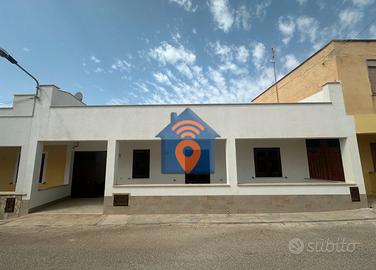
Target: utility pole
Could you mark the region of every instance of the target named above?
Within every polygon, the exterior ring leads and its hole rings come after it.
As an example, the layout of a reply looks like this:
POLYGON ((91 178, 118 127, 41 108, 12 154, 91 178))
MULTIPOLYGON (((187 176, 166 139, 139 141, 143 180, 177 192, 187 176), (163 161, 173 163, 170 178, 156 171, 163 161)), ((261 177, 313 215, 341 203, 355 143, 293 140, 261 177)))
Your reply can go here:
POLYGON ((279 103, 279 98, 278 87, 277 83, 276 68, 275 54, 275 50, 273 46, 272 48, 272 58, 271 62, 273 63, 274 75, 275 85, 276 93, 277 103, 279 103))

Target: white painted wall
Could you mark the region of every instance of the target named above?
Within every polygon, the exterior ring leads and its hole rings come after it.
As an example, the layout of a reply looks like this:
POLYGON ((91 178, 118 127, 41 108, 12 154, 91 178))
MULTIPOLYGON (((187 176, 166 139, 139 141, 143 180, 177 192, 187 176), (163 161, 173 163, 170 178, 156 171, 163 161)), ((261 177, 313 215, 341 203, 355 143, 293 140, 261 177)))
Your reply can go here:
MULTIPOLYGON (((69 94, 58 91, 54 86, 42 86, 34 111, 34 117, 11 117, 0 114, 0 145, 15 146, 22 146, 19 181, 17 183, 17 192, 27 193, 26 199, 32 197, 35 190, 36 173, 38 166, 38 159, 41 152, 38 142, 45 141, 109 141, 106 178, 106 196, 116 192, 130 192, 134 195, 176 195, 277 194, 349 194, 348 186, 322 186, 318 185, 302 186, 291 188, 276 186, 239 187, 236 180, 248 180, 253 171, 236 170, 243 164, 236 160, 236 139, 292 139, 315 138, 340 138, 346 140, 341 145, 343 154, 346 183, 357 184, 361 194, 365 193, 356 140, 353 118, 346 115, 342 95, 340 83, 329 83, 322 88, 328 93, 330 102, 285 104, 210 104, 109 106, 82 106, 74 101, 75 106, 71 106, 71 97, 58 98, 69 94), (197 187, 146 187, 113 186, 115 181, 128 181, 129 170, 120 169, 122 180, 115 175, 118 167, 117 150, 117 141, 132 140, 132 141, 155 140, 155 136, 170 122, 170 112, 181 113, 187 106, 197 114, 226 141, 226 153, 222 152, 226 160, 226 167, 220 166, 226 173, 227 185, 207 187, 203 186, 197 187)), ((294 174, 292 166, 286 170, 290 179, 303 176, 303 170, 294 174)), ((296 154, 302 149, 295 145, 296 154)), ((292 151, 289 156, 294 157, 292 151)), ((163 179, 158 177, 152 179, 163 179)))
POLYGON ((309 171, 305 140, 303 139, 259 139, 255 140, 245 139, 236 140, 237 159, 238 183, 252 183, 261 182, 265 183, 280 182, 285 183, 304 182, 305 179, 309 178, 309 171), (283 177, 274 177, 270 178, 266 177, 257 178, 255 174, 254 153, 254 148, 268 148, 271 147, 275 147, 280 148, 280 151, 283 177))
MULTIPOLYGON (((119 141, 119 152, 117 178, 116 184, 120 185, 131 184, 185 184, 185 174, 162 174, 161 169, 161 140, 145 140, 143 141, 119 141), (134 149, 150 149, 150 179, 133 179, 132 176, 133 152, 134 149)), ((215 173, 210 175, 211 183, 226 183, 226 174, 225 151, 225 140, 216 140, 215 145, 215 173)))
POLYGON ((13 106, 10 108, 0 108, 0 117, 8 117, 6 116, 15 117, 30 117, 33 115, 34 101, 34 95, 14 95, 13 106))
POLYGON ((326 102, 330 102, 331 100, 329 89, 330 88, 327 88, 310 96, 305 98, 298 102, 308 103, 307 102, 313 103, 326 102))

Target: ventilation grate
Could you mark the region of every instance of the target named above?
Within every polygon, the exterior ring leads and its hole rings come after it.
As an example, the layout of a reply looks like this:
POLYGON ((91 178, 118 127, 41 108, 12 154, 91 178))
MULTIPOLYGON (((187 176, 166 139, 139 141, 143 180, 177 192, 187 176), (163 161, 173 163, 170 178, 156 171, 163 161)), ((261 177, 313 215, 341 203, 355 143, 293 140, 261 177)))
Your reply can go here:
POLYGON ((128 206, 129 204, 129 194, 114 194, 113 197, 113 206, 128 206))
POLYGON ((4 211, 6 213, 13 213, 15 209, 15 203, 16 199, 14 198, 6 198, 6 203, 4 211))
POLYGON ((354 202, 360 202, 360 198, 359 189, 358 187, 350 187, 351 200, 354 202))

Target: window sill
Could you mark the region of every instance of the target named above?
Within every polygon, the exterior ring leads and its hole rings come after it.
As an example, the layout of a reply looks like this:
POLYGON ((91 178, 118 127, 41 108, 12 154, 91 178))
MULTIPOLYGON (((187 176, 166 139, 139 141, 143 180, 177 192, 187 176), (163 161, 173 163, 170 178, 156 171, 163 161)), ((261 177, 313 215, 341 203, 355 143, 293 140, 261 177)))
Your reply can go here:
POLYGON ((120 185, 113 185, 113 188, 121 188, 125 187, 140 188, 144 188, 163 187, 173 187, 171 188, 178 187, 184 187, 182 188, 191 187, 230 187, 230 184, 124 184, 120 185))
POLYGON ((17 192, 11 191, 0 191, 0 196, 26 196, 27 194, 17 192))
POLYGON ((261 186, 356 186, 356 184, 352 183, 339 182, 333 181, 329 181, 327 182, 316 182, 318 183, 310 182, 275 182, 273 183, 269 182, 263 183, 250 183, 238 184, 239 187, 261 186))

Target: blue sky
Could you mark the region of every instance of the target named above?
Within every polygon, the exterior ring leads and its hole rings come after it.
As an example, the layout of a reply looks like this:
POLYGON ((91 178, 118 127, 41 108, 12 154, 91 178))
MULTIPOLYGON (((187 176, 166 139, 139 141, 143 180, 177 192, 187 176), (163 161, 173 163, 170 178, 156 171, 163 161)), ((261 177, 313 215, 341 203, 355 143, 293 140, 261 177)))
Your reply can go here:
MULTIPOLYGON (((0 11, 0 27, 1 31, 0 46, 6 49, 44 84, 54 84, 67 91, 84 93, 84 100, 89 104, 197 103, 247 102, 274 81, 271 62, 271 47, 275 47, 277 52, 277 69, 279 78, 333 38, 376 38, 376 22, 366 27, 376 16, 376 0, 340 0, 336 1, 312 0, 241 0, 237 1, 215 0, 100 0, 39 0, 9 1, 1 0, 0 11)), ((33 81, 9 63, 0 58, 0 105, 11 105, 13 93, 32 93, 34 89, 33 81)))

